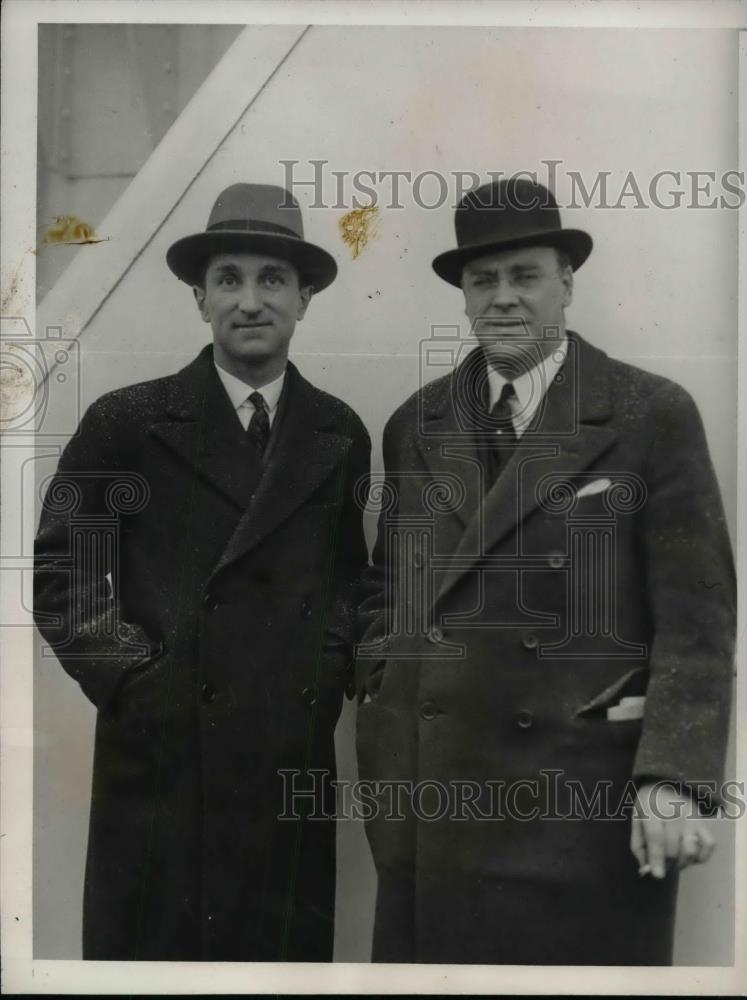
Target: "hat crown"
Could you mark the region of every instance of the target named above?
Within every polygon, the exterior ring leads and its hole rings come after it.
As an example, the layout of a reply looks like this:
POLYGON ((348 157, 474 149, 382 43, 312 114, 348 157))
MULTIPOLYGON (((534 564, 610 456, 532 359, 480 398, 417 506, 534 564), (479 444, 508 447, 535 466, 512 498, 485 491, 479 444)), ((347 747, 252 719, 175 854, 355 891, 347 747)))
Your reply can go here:
POLYGON ((238 230, 261 233, 274 233, 304 240, 303 220, 298 202, 286 189, 274 185, 237 183, 225 189, 215 201, 207 223, 207 231, 238 230))
POLYGON ((554 247, 564 252, 574 272, 586 260, 593 246, 591 236, 582 230, 562 228, 557 202, 551 192, 541 184, 523 177, 514 177, 485 184, 465 194, 455 212, 456 248, 440 254, 433 260, 432 265, 437 274, 452 285, 460 288, 463 266, 471 260, 490 254, 529 246, 554 247))
POLYGON ((556 201, 551 192, 542 185, 523 178, 509 178, 483 185, 469 192, 464 196, 455 213, 455 229, 458 248, 512 241, 531 235, 535 239, 540 233, 556 234, 561 228, 560 215, 556 201))
POLYGON ((287 260, 295 266, 302 280, 313 286, 315 294, 328 287, 336 277, 337 265, 331 254, 305 239, 301 209, 290 192, 279 186, 244 182, 234 184, 223 190, 214 203, 204 232, 192 234, 179 239, 169 247, 166 256, 168 266, 177 277, 191 285, 203 284, 209 258, 219 254, 258 254, 287 260))

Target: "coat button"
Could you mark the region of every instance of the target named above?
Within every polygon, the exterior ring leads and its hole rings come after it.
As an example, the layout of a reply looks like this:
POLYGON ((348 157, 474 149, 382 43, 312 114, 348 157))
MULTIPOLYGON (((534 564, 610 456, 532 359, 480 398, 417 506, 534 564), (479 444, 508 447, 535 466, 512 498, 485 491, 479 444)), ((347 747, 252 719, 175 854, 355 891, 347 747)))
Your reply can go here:
POLYGON ((516 714, 515 719, 517 726, 522 729, 528 729, 532 727, 534 723, 534 717, 528 710, 522 710, 516 714))
POLYGON ((218 609, 219 603, 211 592, 207 592, 204 597, 203 602, 205 607, 207 611, 212 612, 218 609))
POLYGON ((318 690, 314 685, 303 689, 301 693, 301 697, 304 703, 309 706, 313 706, 318 701, 318 690))
POLYGON ((538 645, 538 639, 536 635, 530 632, 526 632, 522 634, 521 642, 524 647, 529 650, 535 649, 538 645))
POLYGON ((559 569, 563 567, 565 560, 563 554, 558 552, 554 552, 549 555, 548 562, 549 566, 554 569, 559 569))
POLYGON ((304 599, 301 604, 300 611, 302 619, 310 619, 312 615, 312 611, 311 606, 308 600, 304 599))
POLYGON ((437 706, 432 701, 427 701, 422 704, 420 711, 421 717, 425 720, 430 721, 436 718, 438 714, 437 706))
POLYGON ((444 638, 444 632, 439 626, 435 626, 428 630, 427 637, 428 641, 434 644, 438 644, 442 642, 444 638))
POLYGON ((216 694, 215 690, 209 682, 207 682, 202 685, 201 694, 202 700, 206 703, 210 703, 214 701, 216 694))

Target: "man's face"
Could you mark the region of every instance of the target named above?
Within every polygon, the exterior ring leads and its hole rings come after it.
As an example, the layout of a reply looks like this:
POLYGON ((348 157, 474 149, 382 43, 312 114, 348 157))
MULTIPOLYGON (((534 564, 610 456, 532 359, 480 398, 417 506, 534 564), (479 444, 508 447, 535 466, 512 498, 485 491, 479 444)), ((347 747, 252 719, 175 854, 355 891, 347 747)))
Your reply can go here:
POLYGON ((204 287, 195 286, 194 293, 202 318, 212 326, 216 361, 228 370, 246 370, 263 367, 274 360, 284 361, 287 357, 289 344, 297 321, 302 320, 312 293, 311 286, 300 287, 298 271, 292 264, 284 260, 255 253, 232 253, 216 255, 210 259, 206 269, 204 287))
POLYGON ((462 285, 465 297, 465 310, 477 339, 491 364, 514 376, 524 368, 533 366, 557 347, 558 339, 545 332, 548 328, 558 329, 561 338, 565 332, 564 308, 571 303, 573 279, 570 266, 560 266, 554 247, 527 247, 491 254, 472 260, 463 268, 462 285))

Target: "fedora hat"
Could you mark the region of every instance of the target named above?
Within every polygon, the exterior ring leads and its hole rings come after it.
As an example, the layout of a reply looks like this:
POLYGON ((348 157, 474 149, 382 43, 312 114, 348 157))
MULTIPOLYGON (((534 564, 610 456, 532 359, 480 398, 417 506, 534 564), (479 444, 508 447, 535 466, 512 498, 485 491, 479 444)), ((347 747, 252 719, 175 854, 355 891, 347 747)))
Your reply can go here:
POLYGON ((562 228, 558 206, 551 192, 542 185, 524 178, 509 178, 483 185, 466 194, 455 211, 455 225, 457 248, 438 255, 433 261, 432 266, 437 274, 452 285, 460 287, 463 266, 471 260, 495 252, 529 246, 547 246, 559 248, 567 253, 574 271, 585 261, 591 251, 593 243, 589 234, 581 230, 562 228))
POLYGON ((205 264, 215 254, 256 252, 287 260, 295 265, 304 284, 312 284, 316 293, 327 287, 336 278, 337 266, 333 257, 323 249, 304 240, 303 223, 300 207, 294 197, 282 187, 262 184, 238 183, 225 189, 214 203, 205 231, 179 239, 167 251, 166 259, 169 267, 176 276, 190 285, 202 283, 205 264))

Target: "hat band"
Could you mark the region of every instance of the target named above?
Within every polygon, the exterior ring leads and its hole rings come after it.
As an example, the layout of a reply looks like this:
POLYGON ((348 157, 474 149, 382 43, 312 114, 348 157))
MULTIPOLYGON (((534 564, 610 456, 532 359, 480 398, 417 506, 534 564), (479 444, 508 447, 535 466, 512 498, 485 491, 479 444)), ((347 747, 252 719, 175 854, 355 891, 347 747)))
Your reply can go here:
POLYGON ((235 220, 224 220, 207 227, 208 232, 223 230, 227 230, 265 233, 288 236, 292 237, 298 240, 302 239, 297 232, 280 225, 254 220, 239 219, 235 220))

